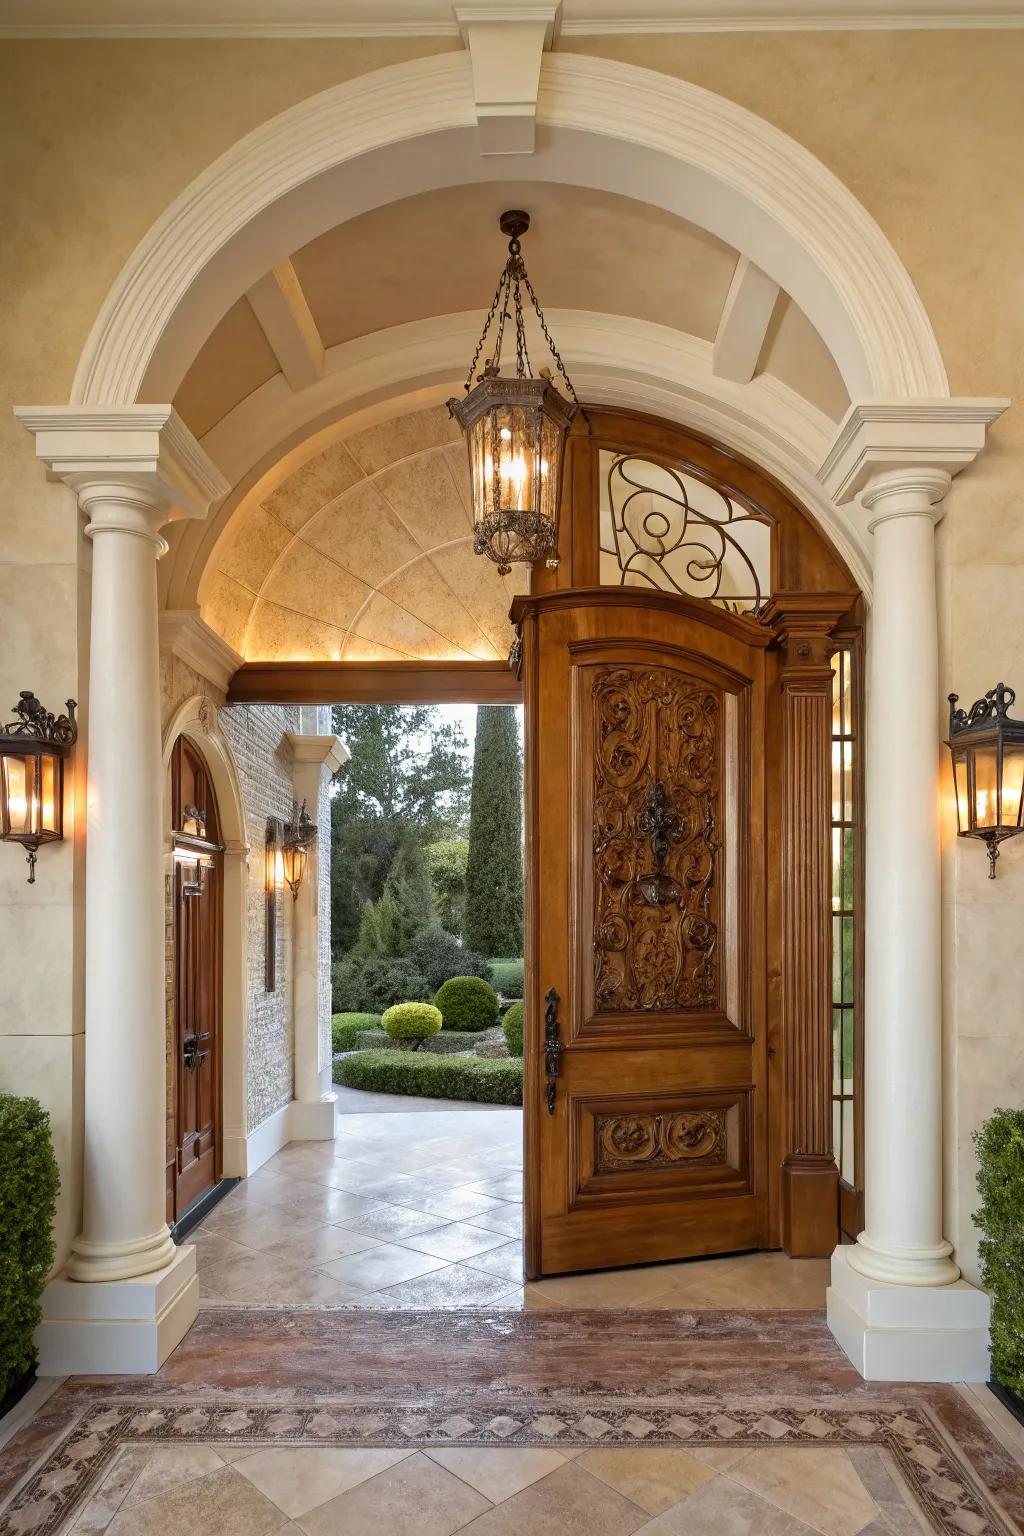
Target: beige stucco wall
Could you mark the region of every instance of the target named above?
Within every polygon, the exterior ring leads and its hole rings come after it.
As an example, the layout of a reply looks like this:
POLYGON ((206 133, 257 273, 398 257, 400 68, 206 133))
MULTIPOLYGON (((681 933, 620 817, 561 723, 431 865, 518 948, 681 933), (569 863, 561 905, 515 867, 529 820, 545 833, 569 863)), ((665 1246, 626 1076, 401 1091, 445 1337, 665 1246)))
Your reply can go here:
MULTIPOLYGON (((339 80, 382 64, 458 46, 454 39, 385 41, 12 43, 0 54, 0 143, 4 159, 5 229, 0 252, 0 420, 0 579, 5 593, 0 700, 31 686, 48 702, 84 692, 81 633, 86 614, 78 522, 69 493, 46 483, 9 406, 66 400, 74 367, 92 319, 122 262, 159 212, 215 155, 268 116, 339 80)), ((955 393, 1024 396, 1024 292, 1018 276, 1024 229, 1018 158, 1024 135, 1024 34, 987 32, 800 34, 571 39, 558 46, 660 68, 726 95, 765 117, 819 155, 875 215, 909 268, 933 320, 955 393)), ((1024 1099, 1024 1044, 1019 1027, 1019 958, 1014 942, 1024 916, 1024 854, 1016 844, 1004 853, 999 880, 989 885, 978 849, 946 850, 948 1108, 951 1154, 947 1171, 948 1233, 966 1245, 972 1189, 969 1130, 996 1103, 1024 1099)), ((80 1116, 81 1014, 81 857, 72 844, 42 853, 38 885, 27 891, 18 854, 0 849, 0 1030, 5 1032, 0 1085, 40 1092, 55 1111, 68 1192, 60 1239, 67 1241, 77 1200, 74 1149, 80 1116)), ((956 487, 940 539, 944 675, 969 698, 997 680, 1024 681, 1024 628, 1020 623, 1024 530, 1018 491, 1024 449, 1024 409, 998 423, 985 459, 956 487)))

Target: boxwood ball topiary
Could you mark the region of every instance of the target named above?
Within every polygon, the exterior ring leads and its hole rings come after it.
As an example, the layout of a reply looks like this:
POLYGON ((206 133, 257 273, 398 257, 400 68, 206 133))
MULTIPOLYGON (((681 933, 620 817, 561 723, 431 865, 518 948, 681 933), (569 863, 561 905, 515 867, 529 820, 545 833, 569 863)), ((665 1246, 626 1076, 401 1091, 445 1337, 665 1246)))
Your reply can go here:
POLYGON ((411 1002, 397 1004, 386 1010, 382 1017, 382 1027, 393 1040, 410 1040, 416 1042, 415 1049, 425 1039, 439 1032, 442 1027, 442 1013, 438 1008, 426 1003, 411 1002))
POLYGON ((479 977, 459 977, 451 978, 439 988, 434 1000, 434 1006, 440 1010, 446 1028, 457 1030, 480 1031, 494 1026, 498 1020, 499 1004, 497 995, 489 983, 479 977))
POLYGON ((523 1053, 524 1005, 522 1001, 517 1001, 509 1008, 502 1021, 502 1026, 507 1046, 511 1056, 521 1057, 523 1053))

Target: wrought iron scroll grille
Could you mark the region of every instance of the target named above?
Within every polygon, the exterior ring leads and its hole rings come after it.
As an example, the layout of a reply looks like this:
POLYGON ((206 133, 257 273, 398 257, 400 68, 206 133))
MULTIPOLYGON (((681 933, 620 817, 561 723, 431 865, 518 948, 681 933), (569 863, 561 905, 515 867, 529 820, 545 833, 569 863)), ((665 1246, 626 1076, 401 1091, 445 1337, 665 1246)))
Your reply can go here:
POLYGON ((771 594, 771 553, 772 523, 768 517, 729 497, 723 490, 687 472, 640 456, 601 450, 600 548, 601 585, 641 585, 708 601, 735 613, 756 614, 771 594))

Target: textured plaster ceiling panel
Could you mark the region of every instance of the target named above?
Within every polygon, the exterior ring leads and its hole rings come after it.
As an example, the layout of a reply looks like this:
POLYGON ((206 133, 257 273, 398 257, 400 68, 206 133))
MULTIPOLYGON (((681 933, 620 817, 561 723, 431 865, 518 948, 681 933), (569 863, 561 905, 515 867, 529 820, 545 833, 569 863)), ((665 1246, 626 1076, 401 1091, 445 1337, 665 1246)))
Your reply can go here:
POLYGON ((464 606, 481 627, 499 655, 507 655, 512 636, 511 626, 508 619, 508 610, 511 599, 509 591, 494 565, 473 553, 471 541, 433 552, 432 560, 450 587, 458 593, 464 606))
POLYGON ((361 468, 364 474, 372 474, 408 456, 442 445, 462 442, 461 430, 441 404, 426 410, 411 413, 365 429, 345 439, 345 447, 361 468))
POLYGON ((382 593, 376 593, 353 624, 351 633, 354 637, 387 645, 409 658, 465 661, 474 659, 470 652, 456 645, 416 615, 399 606, 382 593))
POLYGON ((250 626, 244 653, 247 660, 265 660, 330 661, 339 659, 345 635, 344 630, 266 601, 260 601, 256 606, 250 626))
POLYGON ((174 403, 178 413, 196 436, 201 437, 249 394, 280 371, 280 366, 247 300, 244 296, 227 311, 196 356, 178 390, 174 403))
POLYGON ((229 576, 254 593, 258 593, 268 571, 294 536, 264 505, 256 505, 244 514, 218 562, 219 570, 229 576))
POLYGON ((735 264, 736 251, 694 225, 652 205, 598 190, 563 185, 509 182, 451 187, 392 203, 335 227, 294 254, 292 260, 326 346, 417 319, 489 306, 507 246, 496 224, 502 209, 521 206, 531 213, 533 224, 523 244, 531 276, 543 305, 635 316, 712 340, 735 264))
POLYGON ((216 571, 211 577, 206 590, 201 610, 202 616, 206 623, 240 654, 244 654, 246 631, 255 601, 253 593, 222 572, 216 571))
POLYGON ((401 462, 376 476, 373 483, 423 549, 465 536, 472 531, 472 520, 450 470, 444 451, 439 449, 401 462))
POLYGON ((322 554, 372 587, 376 587, 400 568, 420 556, 421 548, 372 483, 363 483, 355 487, 310 520, 303 532, 304 539, 322 554))
POLYGON ((842 418, 850 402, 844 382, 826 345, 805 314, 787 295, 782 294, 777 304, 759 357, 758 372, 771 374, 814 403, 836 422, 842 418))
POLYGON ((329 501, 338 496, 362 479, 363 473, 344 443, 336 443, 303 464, 285 479, 264 501, 264 506, 289 528, 296 532, 329 501))
POLYGON ((271 573, 262 590, 261 597, 280 606, 346 630, 374 589, 297 538, 271 573))
POLYGON ((382 593, 400 607, 419 616, 429 626, 467 654, 481 660, 494 659, 497 653, 494 646, 480 626, 463 605, 460 597, 443 579, 432 557, 425 557, 382 586, 382 593))

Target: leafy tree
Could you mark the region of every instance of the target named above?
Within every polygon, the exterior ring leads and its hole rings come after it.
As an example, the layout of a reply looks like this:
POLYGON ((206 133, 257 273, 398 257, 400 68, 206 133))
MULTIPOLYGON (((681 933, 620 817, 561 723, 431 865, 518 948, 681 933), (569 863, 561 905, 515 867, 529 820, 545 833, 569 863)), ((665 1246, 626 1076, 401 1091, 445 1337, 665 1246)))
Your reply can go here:
POLYGON ((424 855, 433 888, 435 901, 441 926, 451 934, 456 936, 461 933, 464 919, 465 882, 468 851, 468 842, 461 838, 440 840, 426 845, 424 855))
POLYGON ((411 829, 422 843, 446 838, 464 831, 468 807, 469 770, 466 741, 456 726, 444 723, 434 706, 340 705, 333 709, 333 729, 347 741, 352 756, 335 777, 331 806, 332 828, 331 874, 332 951, 340 957, 357 943, 362 910, 368 902, 379 901, 396 850, 405 832, 411 829))
POLYGON ((416 936, 426 928, 437 924, 432 888, 419 840, 412 832, 407 832, 400 842, 391 865, 380 902, 376 906, 376 925, 381 949, 386 955, 403 956, 407 954, 416 936))
POLYGON ((522 856, 522 805, 521 766, 515 708, 511 704, 478 708, 473 767, 463 937, 468 947, 489 956, 516 956, 522 953, 523 889, 522 856))

